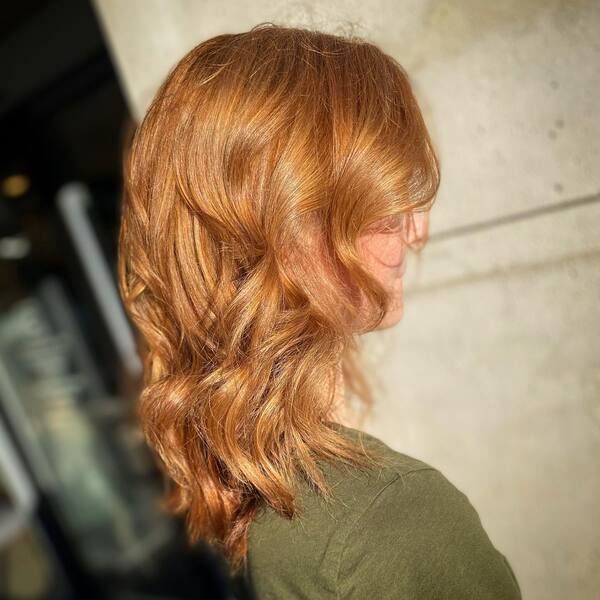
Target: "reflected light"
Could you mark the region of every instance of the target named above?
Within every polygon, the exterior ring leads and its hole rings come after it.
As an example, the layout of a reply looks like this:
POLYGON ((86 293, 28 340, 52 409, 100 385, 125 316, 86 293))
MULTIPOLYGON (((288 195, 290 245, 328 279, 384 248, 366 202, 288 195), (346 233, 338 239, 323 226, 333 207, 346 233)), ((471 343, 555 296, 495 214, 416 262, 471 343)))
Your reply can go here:
POLYGON ((14 174, 4 178, 1 183, 1 190, 3 195, 9 197, 18 197, 23 195, 30 189, 31 182, 28 176, 23 174, 14 174))
POLYGON ((31 243, 25 236, 18 236, 10 237, 6 237, 0 238, 0 259, 20 259, 25 257, 30 251, 31 243))

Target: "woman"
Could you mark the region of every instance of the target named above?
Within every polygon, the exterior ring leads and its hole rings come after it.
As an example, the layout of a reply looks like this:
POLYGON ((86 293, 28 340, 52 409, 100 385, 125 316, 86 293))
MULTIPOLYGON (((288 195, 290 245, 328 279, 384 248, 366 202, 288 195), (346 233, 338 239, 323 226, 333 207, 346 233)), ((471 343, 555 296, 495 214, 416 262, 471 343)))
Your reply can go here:
POLYGON ((431 465, 393 450, 358 428, 372 399, 356 358, 359 334, 394 325, 402 317, 402 280, 408 247, 419 248, 427 238, 427 216, 439 185, 439 164, 407 76, 395 60, 365 40, 263 23, 244 33, 220 35, 198 45, 179 62, 164 82, 136 133, 125 163, 125 193, 121 225, 119 270, 121 291, 128 312, 141 331, 145 345, 144 384, 139 409, 142 428, 172 484, 163 505, 175 513, 184 513, 190 540, 203 539, 221 548, 234 573, 246 576, 260 598, 428 598, 520 599, 519 587, 505 557, 494 548, 469 500, 431 465), (351 407, 350 395, 363 400, 363 412, 351 407))

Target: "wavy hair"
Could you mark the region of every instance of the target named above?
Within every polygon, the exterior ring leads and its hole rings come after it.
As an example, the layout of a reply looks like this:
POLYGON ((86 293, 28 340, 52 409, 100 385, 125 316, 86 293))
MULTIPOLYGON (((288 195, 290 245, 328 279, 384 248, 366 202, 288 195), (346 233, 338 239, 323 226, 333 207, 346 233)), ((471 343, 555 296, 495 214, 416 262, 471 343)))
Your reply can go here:
POLYGON ((188 540, 202 539, 222 550, 233 574, 246 562, 248 529, 260 506, 268 506, 289 519, 302 512, 295 494, 295 477, 302 477, 327 499, 333 497, 320 471, 320 461, 334 461, 363 468, 378 458, 339 433, 331 417, 341 368, 347 389, 370 406, 370 388, 357 360, 357 334, 376 328, 390 306, 387 292, 368 269, 356 245, 360 235, 413 211, 428 211, 439 187, 439 163, 407 76, 400 64, 373 44, 360 38, 276 25, 268 21, 242 33, 218 35, 197 45, 171 70, 134 135, 124 160, 124 190, 119 239, 119 285, 125 308, 142 336, 144 369, 138 412, 144 437, 159 459, 169 485, 161 506, 175 514, 185 513, 188 540))

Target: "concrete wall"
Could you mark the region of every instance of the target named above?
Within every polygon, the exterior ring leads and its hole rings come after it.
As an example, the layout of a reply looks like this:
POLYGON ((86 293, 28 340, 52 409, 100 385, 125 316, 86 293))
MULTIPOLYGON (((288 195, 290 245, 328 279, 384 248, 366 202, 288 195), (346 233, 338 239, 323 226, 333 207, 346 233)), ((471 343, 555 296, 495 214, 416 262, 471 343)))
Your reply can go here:
POLYGON ((174 0, 95 0, 132 108, 139 116, 169 68, 195 43, 219 33, 244 30, 261 21, 310 26, 342 34, 351 25, 397 58, 409 71, 440 153, 443 182, 431 216, 431 237, 419 265, 411 263, 406 276, 405 320, 395 329, 365 337, 374 377, 380 384, 379 402, 366 429, 400 451, 417 456, 442 470, 471 499, 495 545, 508 557, 522 585, 524 598, 593 600, 600 597, 600 466, 600 101, 600 3, 589 0, 506 0, 501 3, 472 0, 415 0, 242 2, 174 0))

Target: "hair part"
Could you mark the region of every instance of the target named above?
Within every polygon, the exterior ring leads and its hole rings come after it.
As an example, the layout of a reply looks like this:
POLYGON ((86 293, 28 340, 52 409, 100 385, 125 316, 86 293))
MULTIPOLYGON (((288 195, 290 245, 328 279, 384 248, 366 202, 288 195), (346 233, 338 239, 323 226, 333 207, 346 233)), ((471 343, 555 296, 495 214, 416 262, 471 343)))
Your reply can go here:
POLYGON ((363 469, 378 459, 338 433, 329 421, 336 389, 336 371, 341 363, 347 387, 369 407, 372 403, 369 386, 357 360, 357 334, 377 327, 389 306, 388 294, 364 265, 356 244, 358 237, 384 220, 430 207, 439 186, 439 164, 406 73, 394 59, 366 40, 262 23, 244 33, 219 35, 197 45, 170 72, 136 131, 124 163, 124 194, 119 242, 119 285, 126 309, 144 342, 144 377, 138 412, 145 439, 156 453, 171 484, 162 506, 175 513, 185 513, 189 539, 203 539, 222 548, 234 573, 246 558, 248 528, 261 506, 268 506, 290 519, 299 513, 294 481, 301 476, 328 499, 332 496, 319 468, 320 461, 337 461, 363 469), (362 299, 372 308, 366 319, 362 299))

